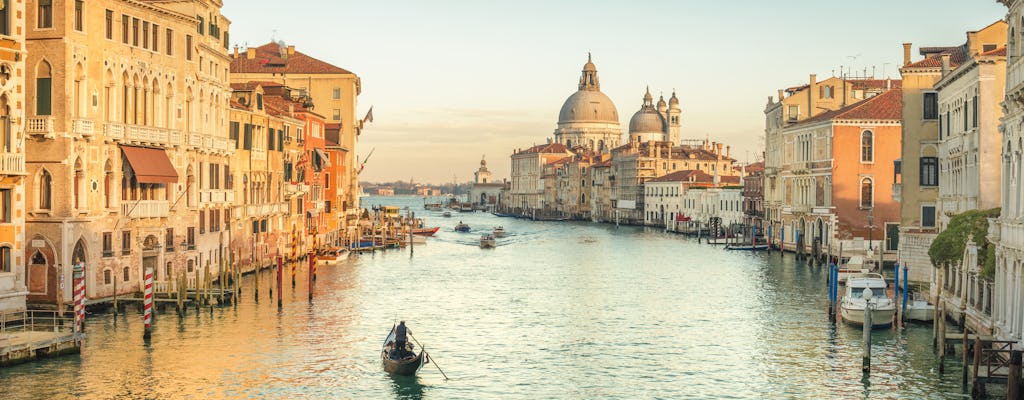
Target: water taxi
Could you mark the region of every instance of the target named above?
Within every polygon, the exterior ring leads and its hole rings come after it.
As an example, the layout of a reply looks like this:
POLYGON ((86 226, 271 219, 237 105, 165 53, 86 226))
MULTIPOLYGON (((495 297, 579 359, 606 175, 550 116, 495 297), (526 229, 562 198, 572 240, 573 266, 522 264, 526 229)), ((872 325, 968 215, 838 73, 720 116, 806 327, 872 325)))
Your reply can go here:
POLYGON ((486 234, 481 236, 480 241, 480 248, 496 248, 496 240, 494 235, 490 234, 486 234))
POLYGON ((505 231, 502 226, 498 226, 493 229, 493 236, 497 238, 501 238, 505 237, 505 231))
POLYGON ((872 328, 891 326, 896 310, 895 302, 886 293, 887 282, 882 275, 874 273, 854 274, 847 278, 845 294, 841 300, 840 307, 842 319, 850 325, 863 326, 866 306, 870 303, 872 328))
POLYGON ((465 224, 460 221, 455 227, 454 230, 458 232, 469 232, 470 230, 470 226, 466 224, 465 224))

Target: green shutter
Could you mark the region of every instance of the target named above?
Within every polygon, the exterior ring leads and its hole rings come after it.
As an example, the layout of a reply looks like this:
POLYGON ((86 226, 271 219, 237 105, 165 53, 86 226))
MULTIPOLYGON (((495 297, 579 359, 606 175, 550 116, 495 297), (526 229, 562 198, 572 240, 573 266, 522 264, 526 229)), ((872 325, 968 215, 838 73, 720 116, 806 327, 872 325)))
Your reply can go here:
POLYGON ((246 150, 252 150, 252 124, 246 124, 244 130, 244 141, 243 148, 246 150))
POLYGON ((51 78, 38 78, 36 83, 37 97, 36 115, 52 115, 51 93, 51 78))

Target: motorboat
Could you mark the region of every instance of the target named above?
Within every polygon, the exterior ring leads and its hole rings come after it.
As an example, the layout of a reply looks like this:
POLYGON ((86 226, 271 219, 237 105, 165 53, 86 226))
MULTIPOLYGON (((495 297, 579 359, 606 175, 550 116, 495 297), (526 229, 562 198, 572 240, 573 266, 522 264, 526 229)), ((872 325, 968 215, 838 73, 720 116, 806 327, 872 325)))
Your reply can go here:
POLYGON ((870 305, 872 328, 891 326, 896 310, 895 302, 886 294, 887 282, 882 275, 875 273, 863 273, 861 274, 851 274, 847 279, 845 293, 840 303, 840 310, 843 321, 855 326, 863 326, 866 306, 870 305))
POLYGON ((744 250, 749 251, 768 250, 768 244, 764 243, 755 244, 745 243, 730 243, 725 246, 725 250, 744 250))
POLYGON ((458 232, 469 232, 470 230, 470 226, 460 221, 455 227, 454 230, 458 232))
POLYGON ((317 262, 322 265, 328 265, 333 264, 349 256, 349 250, 344 248, 339 247, 323 251, 317 258, 317 262))
POLYGON ((420 236, 432 236, 438 231, 440 227, 427 227, 423 228, 416 228, 412 229, 412 234, 420 236))
POLYGON ((424 208, 429 211, 438 211, 442 210, 443 205, 440 203, 428 203, 424 205, 424 208))
POLYGON ((444 217, 451 217, 452 215, 453 214, 449 211, 444 211, 443 216, 444 217))
POLYGON ((480 241, 480 248, 496 248, 496 240, 494 234, 486 234, 481 236, 480 241))
POLYGON ((917 321, 926 322, 933 321, 934 318, 935 306, 931 304, 922 296, 918 297, 919 293, 915 292, 914 298, 908 301, 903 312, 903 319, 909 321, 917 321))
POLYGON ((502 226, 498 226, 494 228, 493 232, 493 236, 496 238, 501 238, 505 237, 505 231, 502 226))

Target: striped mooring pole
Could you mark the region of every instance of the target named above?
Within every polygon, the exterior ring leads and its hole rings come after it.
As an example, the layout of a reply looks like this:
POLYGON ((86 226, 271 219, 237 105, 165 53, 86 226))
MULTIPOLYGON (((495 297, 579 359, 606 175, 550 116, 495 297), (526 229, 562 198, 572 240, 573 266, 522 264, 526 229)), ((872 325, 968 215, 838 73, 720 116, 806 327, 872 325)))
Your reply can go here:
POLYGON ((293 229, 291 233, 291 244, 292 242, 291 251, 291 284, 294 289, 296 283, 296 279, 297 249, 298 245, 296 231, 296 229, 293 225, 293 229))
POLYGON ((316 281, 317 265, 316 259, 318 255, 318 248, 319 242, 318 238, 314 235, 313 245, 313 249, 311 253, 311 260, 312 258, 311 266, 312 280, 316 281))
POLYGON ((76 333, 84 332, 84 320, 85 314, 84 310, 85 302, 85 286, 84 263, 80 262, 74 265, 73 270, 73 277, 74 287, 73 298, 74 306, 74 327, 76 333))
POLYGON ((147 268, 145 272, 143 308, 144 312, 144 339, 150 339, 151 335, 152 325, 153 287, 153 272, 152 268, 147 268))

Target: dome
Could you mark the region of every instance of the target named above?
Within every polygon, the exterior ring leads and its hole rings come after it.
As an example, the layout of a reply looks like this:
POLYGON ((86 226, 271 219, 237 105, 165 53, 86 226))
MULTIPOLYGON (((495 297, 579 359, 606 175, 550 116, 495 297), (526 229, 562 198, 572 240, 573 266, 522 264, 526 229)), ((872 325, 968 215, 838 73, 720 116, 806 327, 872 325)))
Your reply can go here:
POLYGON ((618 124, 618 119, 617 110, 611 99, 602 92, 595 90, 580 90, 567 98, 562 107, 559 114, 559 124, 578 122, 594 122, 613 123, 618 124))
POLYGON ((664 133, 666 124, 664 119, 661 114, 654 109, 649 107, 643 107, 632 116, 629 125, 629 134, 640 133, 664 133))

